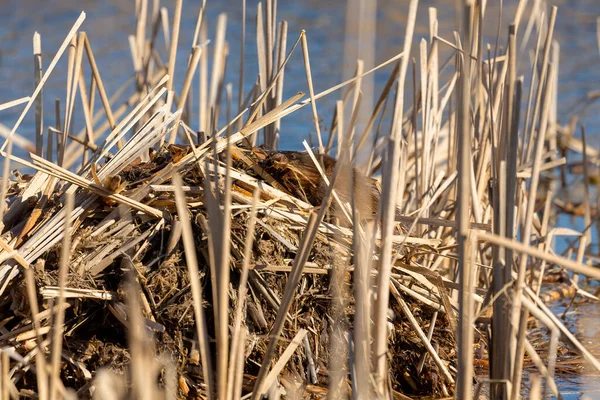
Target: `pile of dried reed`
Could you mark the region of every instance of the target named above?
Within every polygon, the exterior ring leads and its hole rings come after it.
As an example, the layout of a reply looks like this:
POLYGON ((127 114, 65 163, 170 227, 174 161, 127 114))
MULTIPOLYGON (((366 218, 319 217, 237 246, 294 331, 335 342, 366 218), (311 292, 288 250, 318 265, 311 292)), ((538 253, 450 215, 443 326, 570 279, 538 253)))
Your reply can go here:
MULTIPOLYGON (((402 398, 406 395, 473 397, 474 364, 485 367, 493 398, 517 398, 524 364, 543 377, 548 390, 557 393, 554 377, 560 338, 598 370, 600 364, 548 309, 539 296, 545 271, 554 266, 574 272, 563 276, 577 295, 597 299, 581 289, 582 275, 597 280, 600 276, 586 252, 592 220, 589 194, 584 204, 587 229, 583 232, 552 227, 554 179, 542 179, 567 161, 557 150, 556 83, 557 46, 551 45, 556 8, 547 16, 536 1, 532 6, 521 48, 527 48, 533 25, 538 28, 529 92, 517 72, 523 58, 516 42, 527 2, 522 0, 507 36, 506 49, 482 45, 484 4, 465 2, 462 33, 451 42, 438 36, 436 10, 430 9, 430 38, 420 42, 418 64, 410 61, 417 1, 410 1, 403 53, 366 72, 359 60, 354 78, 324 92, 314 93, 306 33, 302 31, 290 48, 286 21, 277 23, 275 1, 258 6, 256 21, 259 74, 252 91, 244 94, 244 23, 237 106, 233 106, 233 86, 224 81, 228 52, 225 15, 219 16, 214 43, 208 42, 204 2, 201 7, 181 91, 173 91, 182 6, 177 0, 171 25, 166 8, 140 0, 137 4, 137 31, 130 39, 135 75, 109 99, 87 35, 78 31, 86 16, 82 13, 46 70, 42 66, 40 36, 34 37, 35 92, 0 108, 27 104, 1 149, 4 163, 0 208, 2 219, 0 293, 1 398, 21 396, 45 398, 207 398, 212 399, 302 397, 402 398), (306 153, 277 153, 282 117, 310 104, 317 141, 314 151, 305 141, 306 153), (67 100, 56 103, 56 125, 44 132, 41 94, 45 81, 68 48, 67 100), (361 78, 389 65, 394 66, 366 125, 357 123, 362 97, 361 78), (299 44, 304 55, 308 94, 283 98, 284 70, 299 44), (27 142, 15 132, 33 106, 36 120, 35 150, 27 160, 12 155, 12 147, 27 142), (343 88, 343 99, 337 102, 327 141, 322 134, 316 101, 343 88), (554 254, 551 240, 558 235, 576 235, 568 258, 554 254), (198 125, 190 123, 192 83, 199 76, 198 125), (86 125, 77 134, 72 119, 78 96, 86 125), (404 96, 407 71, 412 70, 412 107, 404 96), (9 174, 13 161, 31 169, 34 175, 9 174), (170 46, 164 63, 157 42, 161 32, 170 46), (530 316, 547 327, 543 335, 532 329, 530 316), (451 48, 452 56, 440 63, 440 46, 451 48), (533 347, 543 337, 549 337, 547 348, 533 347), (381 185, 368 177, 381 174, 381 185), (209 48, 213 51, 209 83, 209 48)), ((532 397, 539 395, 539 380, 533 379, 532 397)))

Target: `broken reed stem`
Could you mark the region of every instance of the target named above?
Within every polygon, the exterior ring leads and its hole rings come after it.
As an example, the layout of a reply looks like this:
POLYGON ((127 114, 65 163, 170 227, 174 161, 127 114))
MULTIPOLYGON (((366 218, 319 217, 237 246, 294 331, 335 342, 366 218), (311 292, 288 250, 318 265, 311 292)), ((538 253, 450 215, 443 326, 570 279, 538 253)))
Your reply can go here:
POLYGON ((419 325, 418 322, 412 314, 408 306, 398 291, 393 282, 390 282, 389 288, 391 289, 402 311, 405 315, 416 332, 418 337, 434 360, 436 364, 449 384, 453 384, 454 380, 450 372, 433 347, 431 343, 419 325))
MULTIPOLYGON (((10 180, 9 175, 11 158, 13 146, 12 138, 9 136, 7 139, 7 152, 2 154, 5 158, 3 163, 2 178, 0 194, 0 216, 3 217, 5 212, 8 187, 10 180)), ((1 220, 0 223, 3 231, 4 224, 1 220)))
POLYGON ((253 193, 250 215, 244 248, 244 256, 238 288, 238 300, 234 314, 230 356, 229 362, 227 400, 233 400, 234 391, 238 392, 242 389, 234 386, 234 375, 239 368, 243 368, 243 362, 241 366, 236 364, 239 359, 238 353, 243 351, 245 342, 241 340, 244 335, 242 327, 242 314, 246 303, 248 274, 252 255, 252 248, 254 241, 257 216, 257 207, 259 199, 260 191, 257 187, 253 193))
MULTIPOLYGON (((202 55, 202 48, 198 47, 194 47, 192 50, 191 59, 189 63, 188 67, 184 81, 183 87, 178 100, 177 109, 183 111, 183 107, 185 106, 191 86, 192 80, 199 62, 200 58, 202 55)), ((177 120, 171 132, 169 143, 174 144, 176 140, 179 127, 179 120, 177 120)))
POLYGON ((184 193, 182 187, 182 181, 180 176, 176 171, 173 175, 172 180, 175 187, 175 196, 177 211, 182 227, 182 234, 185 256, 189 274, 193 301, 194 314, 196 322, 196 332, 201 358, 203 380, 206 387, 207 397, 214 400, 214 391, 212 386, 214 381, 212 365, 209 347, 209 339, 204 314, 202 290, 193 234, 189 217, 184 193))
MULTIPOLYGON (((36 101, 35 112, 35 116, 36 120, 35 124, 36 128, 36 154, 41 157, 43 157, 43 91, 41 91, 36 101)), ((35 31, 33 38, 34 72, 34 78, 35 88, 39 85, 42 78, 42 61, 41 38, 39 33, 35 31)))
MULTIPOLYGON (((472 361, 473 353, 472 305, 473 281, 472 266, 469 260, 470 209, 469 208, 471 196, 470 184, 471 168, 471 104, 470 98, 471 88, 471 61, 469 57, 458 57, 460 68, 460 87, 458 92, 457 109, 457 129, 458 139, 457 150, 458 174, 456 199, 457 205, 457 222, 458 226, 457 237, 458 268, 460 284, 459 291, 458 361, 458 372, 456 392, 456 397, 466 399, 472 395, 473 365, 472 361)), ((472 3, 468 0, 464 0, 462 8, 462 35, 461 39, 463 48, 466 52, 471 52, 471 27, 472 3)))
POLYGON ((306 329, 300 329, 291 341, 290 343, 271 370, 265 379, 265 382, 263 386, 265 389, 262 394, 266 394, 266 390, 270 388, 286 365, 298 347, 306 336, 308 332, 306 329))
POLYGON ((144 54, 145 46, 146 27, 147 23, 148 5, 148 0, 141 0, 139 6, 139 11, 137 14, 136 35, 135 36, 137 40, 136 45, 137 49, 137 53, 140 57, 144 54))
MULTIPOLYGON (((229 343, 229 300, 230 266, 231 208, 232 188, 231 165, 232 161, 231 154, 231 136, 229 133, 226 138, 227 142, 226 153, 226 172, 224 181, 223 208, 220 230, 212 233, 223 235, 220 239, 217 259, 218 276, 218 286, 217 299, 219 310, 216 329, 217 351, 217 391, 219 398, 226 398, 227 388, 227 379, 229 343)), ((221 214, 220 209, 218 208, 214 210, 214 214, 221 214)), ((217 181, 214 189, 219 190, 216 186, 217 181)))
POLYGON ((309 93, 313 117, 313 120, 317 137, 319 147, 318 148, 319 154, 323 154, 324 152, 323 142, 320 130, 319 120, 314 93, 313 83, 310 62, 306 32, 302 29, 301 34, 302 49, 304 61, 304 65, 309 93))
MULTIPOLYGON (((535 144, 531 179, 527 202, 525 218, 522 235, 522 241, 525 246, 529 246, 531 242, 531 238, 537 191, 540 177, 540 168, 542 161, 543 150, 548 124, 549 109, 552 97, 551 96, 555 70, 553 65, 550 65, 548 77, 545 83, 545 96, 542 107, 542 114, 538 133, 535 144)), ((517 277, 515 284, 515 298, 513 299, 512 320, 511 326, 513 327, 511 337, 517 336, 516 348, 516 352, 513 357, 515 364, 513 371, 512 381, 513 385, 512 398, 518 395, 520 388, 524 348, 524 340, 527 330, 528 311, 525 309, 521 309, 521 301, 522 291, 525 284, 525 277, 527 270, 528 256, 521 256, 517 277), (518 331, 513 330, 518 326, 518 331)))
MULTIPOLYGON (((71 123, 73 116, 76 93, 79 86, 79 78, 82 71, 82 67, 83 51, 85 38, 84 34, 80 32, 77 37, 73 37, 73 41, 76 47, 73 49, 74 57, 72 67, 69 68, 69 72, 73 74, 69 76, 67 88, 69 89, 66 99, 67 99, 65 110, 65 114, 63 138, 63 146, 60 151, 59 159, 61 164, 63 163, 66 149, 67 139, 71 130, 71 123)), ((71 62, 71 57, 68 58, 71 62)), ((83 107, 85 108, 85 103, 83 107)))
POLYGON ((71 237, 70 233, 71 227, 71 221, 69 217, 73 211, 74 205, 74 195, 68 192, 65 196, 66 203, 65 206, 67 217, 64 222, 64 229, 63 241, 61 249, 61 258, 58 281, 59 283, 59 293, 57 303, 57 310, 53 324, 51 363, 50 386, 50 400, 54 400, 58 398, 58 390, 61 385, 60 378, 60 363, 62 351, 62 344, 65 313, 64 304, 65 306, 65 294, 64 294, 67 276, 69 268, 71 237))
POLYGON ((498 246, 509 247, 517 252, 525 254, 532 258, 546 261, 547 262, 564 268, 579 274, 584 275, 592 279, 600 280, 600 271, 596 268, 579 263, 568 258, 558 256, 531 246, 527 246, 522 243, 515 240, 510 240, 490 233, 478 232, 476 234, 479 241, 484 242, 488 242, 498 246))
POLYGON ((41 327, 39 319, 39 309, 37 297, 37 289, 32 269, 27 268, 24 273, 26 278, 27 292, 31 313, 32 320, 35 332, 37 348, 36 357, 36 377, 39 399, 48 399, 48 378, 47 363, 42 343, 42 336, 40 331, 41 327))
POLYGON ((92 73, 93 78, 95 81, 105 113, 109 126, 111 130, 115 128, 116 124, 114 115, 111 108, 111 104, 110 100, 107 95, 104 86, 103 81, 100 75, 92 49, 86 34, 84 33, 84 42, 86 53, 92 73))
MULTIPOLYGON (((384 173, 383 191, 381 196, 382 202, 382 231, 383 239, 381 247, 380 271, 377 284, 378 289, 374 323, 374 349, 375 381, 378 396, 386 394, 387 366, 387 317, 390 291, 389 286, 391 270, 392 244, 392 238, 395 220, 400 160, 400 143, 403 139, 402 130, 405 79, 408 66, 408 57, 403 57, 399 74, 392 130, 389 140, 389 148, 384 173)), ((410 54, 415 24, 418 0, 411 0, 409 7, 408 19, 404 41, 403 54, 410 54)))
POLYGON ((0 104, 0 111, 1 111, 20 105, 28 102, 31 98, 30 96, 26 96, 15 100, 0 104))
MULTIPOLYGON (((589 187, 590 180, 589 171, 588 157, 587 152, 587 138, 585 129, 585 125, 581 124, 581 137, 583 150, 582 153, 583 168, 584 186, 584 226, 589 226, 591 222, 590 194, 589 187)), ((589 229, 584 232, 584 234, 587 240, 587 244, 590 245, 592 244, 592 234, 589 229)), ((576 283, 578 279, 578 276, 573 277, 576 283)))
MULTIPOLYGON (((244 84, 245 62, 246 31, 247 5, 247 0, 242 0, 242 22, 241 27, 240 50, 240 66, 238 82, 238 114, 242 111, 243 106, 244 92, 244 84)), ((240 118, 238 126, 238 130, 242 127, 242 122, 240 118)))
MULTIPOLYGON (((353 244, 355 260, 354 283, 354 294, 356 307, 354 320, 353 347, 355 379, 353 380, 357 393, 364 395, 368 398, 372 397, 373 392, 370 379, 372 372, 370 352, 372 327, 371 326, 371 315, 372 305, 370 293, 372 282, 370 273, 373 265, 372 249, 369 238, 374 237, 375 224, 371 222, 365 227, 364 231, 360 231, 360 221, 359 206, 353 200, 353 231, 354 237, 353 244)), ((360 190, 360 187, 353 190, 360 190)))
MULTIPOLYGON (((279 25, 278 32, 278 45, 276 61, 277 61, 276 67, 277 71, 281 71, 277 80, 276 90, 274 100, 274 105, 278 105, 283 101, 284 81, 284 76, 285 70, 284 65, 286 54, 288 31, 288 26, 287 21, 283 20, 279 25)), ((279 146, 279 142, 281 131, 281 119, 278 119, 273 126, 274 130, 275 149, 279 146)))
POLYGON ((167 72, 170 77, 167 83, 167 91, 173 90, 174 77, 175 71, 175 66, 177 54, 177 50, 179 38, 181 19, 183 0, 176 0, 175 7, 172 36, 169 51, 170 49, 169 57, 168 68, 167 72))
MULTIPOLYGON (((92 104, 94 102, 89 99, 87 93, 83 73, 82 71, 78 78, 79 91, 84 115, 84 119, 86 128, 86 139, 83 143, 82 149, 83 153, 82 159, 82 163, 85 167, 86 161, 86 155, 88 154, 87 149, 98 149, 94 142, 94 131, 93 127, 92 114, 93 110, 87 106, 92 104)), ((72 139, 73 138, 72 134, 67 136, 72 139)), ((79 139, 73 139, 76 141, 79 139)))
POLYGON ((224 78, 223 73, 225 61, 226 49, 225 39, 227 22, 227 16, 225 13, 221 13, 218 17, 217 22, 216 35, 214 47, 212 72, 211 74, 210 91, 208 99, 207 111, 209 114, 209 118, 210 124, 206 127, 209 129, 208 134, 212 135, 217 126, 219 113, 219 104, 218 100, 219 96, 219 91, 222 86, 223 80, 224 78))

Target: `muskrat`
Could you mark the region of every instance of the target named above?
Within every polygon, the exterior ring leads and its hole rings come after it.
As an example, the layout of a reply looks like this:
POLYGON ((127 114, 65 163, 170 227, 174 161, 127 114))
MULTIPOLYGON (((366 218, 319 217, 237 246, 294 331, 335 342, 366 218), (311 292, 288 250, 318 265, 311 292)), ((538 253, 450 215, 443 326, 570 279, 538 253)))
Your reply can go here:
MULTIPOLYGON (((288 192, 298 198, 314 206, 321 206, 327 185, 308 152, 288 151, 263 152, 259 157, 259 165, 276 180, 288 192)), ((368 177, 357 169, 350 166, 342 166, 334 185, 335 190, 342 203, 351 203, 353 190, 354 200, 361 217, 369 219, 375 217, 381 194, 378 180, 368 177)), ((334 158, 327 155, 315 155, 320 163, 326 177, 330 180, 337 162, 334 158)), ((331 205, 333 209, 337 208, 337 203, 332 198, 331 205)))
MULTIPOLYGON (((292 195, 316 207, 321 206, 327 186, 311 157, 307 152, 290 151, 271 151, 255 146, 250 153, 250 157, 254 159, 258 166, 271 176, 282 189, 292 195)), ((351 204, 352 194, 359 214, 359 219, 363 221, 375 219, 381 196, 381 186, 378 180, 367 176, 356 168, 349 166, 342 166, 335 183, 334 187, 341 202, 351 204)), ((423 225, 440 226, 456 228, 456 223, 448 219, 405 216, 398 207, 395 212, 395 219, 401 232, 404 233, 408 231, 406 224, 414 224, 417 218, 423 225)), ((331 179, 337 161, 329 155, 316 155, 327 178, 331 179)), ((471 222, 471 228, 490 231, 492 226, 486 224, 471 222)), ((332 210, 338 209, 337 202, 331 198, 330 205, 332 210)), ((255 172, 247 171, 259 178, 264 178, 263 174, 255 172)))

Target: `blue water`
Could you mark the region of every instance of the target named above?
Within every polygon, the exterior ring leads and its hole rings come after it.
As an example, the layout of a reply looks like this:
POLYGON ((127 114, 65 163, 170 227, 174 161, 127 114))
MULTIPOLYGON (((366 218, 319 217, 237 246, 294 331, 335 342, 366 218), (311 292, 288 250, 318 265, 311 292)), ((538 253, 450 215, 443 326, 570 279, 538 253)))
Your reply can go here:
MULTIPOLYGON (((600 309, 597 303, 592 302, 573 306, 566 315, 563 322, 568 329, 572 332, 576 332, 577 336, 581 343, 597 357, 600 355, 600 349, 596 348, 600 341, 600 309)), ((594 368, 584 363, 584 368, 581 374, 572 377, 558 376, 556 379, 559 389, 565 400, 584 399, 600 399, 600 378, 594 368)), ((556 315, 562 315, 566 309, 565 304, 561 303, 556 305, 552 309, 556 315)))
MULTIPOLYGON (((33 92, 32 37, 35 30, 41 33, 44 65, 48 64, 81 10, 85 10, 88 17, 82 29, 88 32, 108 94, 112 94, 133 72, 127 37, 135 32, 134 1, 6 0, 0 7, 0 104, 33 92)), ((560 7, 554 36, 561 44, 559 107, 561 122, 566 123, 574 110, 580 112, 581 121, 587 125, 591 145, 600 145, 600 107, 596 104, 584 110, 580 101, 592 90, 600 89, 600 68, 595 67, 600 60, 596 38, 596 16, 600 15, 600 2, 596 0, 563 1, 549 2, 560 7)), ((340 82, 343 76, 345 1, 300 1, 279 0, 277 17, 289 22, 288 49, 303 28, 307 31, 315 90, 319 92, 340 82)), ((401 52, 408 1, 378 0, 376 62, 381 62, 401 52)), ((239 0, 208 1, 208 14, 209 37, 213 37, 218 14, 225 11, 228 15, 227 38, 230 49, 226 79, 234 84, 234 96, 237 90, 242 13, 239 0)), ((415 41, 428 37, 427 7, 438 6, 439 30, 442 37, 452 40, 455 23, 454 0, 434 1, 420 1, 415 41)), ((301 140, 314 130, 310 110, 306 108, 284 119, 282 126, 281 147, 301 149, 301 140)), ((182 84, 186 60, 191 43, 200 2, 185 1, 177 64, 176 88, 182 84)), ((63 57, 44 90, 45 126, 54 124, 54 98, 65 99, 67 60, 63 57)), ((254 22, 257 1, 248 1, 248 20, 245 85, 248 92, 257 74, 254 22)), ((307 90, 301 55, 298 51, 286 72, 285 97, 307 90)), ((499 11, 498 2, 491 1, 486 15, 484 36, 493 46, 499 11)), ((335 103, 341 94, 333 94, 317 103, 325 126, 329 126, 335 103)), ((0 113, 0 122, 11 127, 22 109, 18 107, 0 113)), ((517 1, 504 1, 502 27, 511 21, 517 1)), ((34 118, 31 112, 18 132, 27 137, 32 137, 34 118)), ((389 73, 389 69, 375 75, 375 96, 377 96, 389 73)), ((168 8, 172 19, 174 1, 161 1, 168 8)), ((529 66, 522 65, 523 75, 529 76, 529 66)), ((441 44, 440 49, 448 55, 449 50, 441 44)), ((506 39, 504 32, 500 38, 502 44, 506 39)), ((76 115, 76 121, 82 121, 81 115, 76 115)), ((526 30, 523 23, 521 33, 526 30)))

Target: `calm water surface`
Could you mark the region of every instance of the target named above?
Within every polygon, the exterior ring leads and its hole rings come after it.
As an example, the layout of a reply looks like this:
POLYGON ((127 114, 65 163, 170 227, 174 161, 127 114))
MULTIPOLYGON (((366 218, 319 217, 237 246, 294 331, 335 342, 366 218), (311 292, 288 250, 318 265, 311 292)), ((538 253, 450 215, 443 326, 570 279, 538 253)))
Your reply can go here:
MULTIPOLYGON (((0 103, 30 94, 33 90, 32 75, 32 37, 35 30, 41 33, 45 68, 50 61, 82 9, 88 14, 82 29, 88 32, 109 96, 128 78, 133 70, 127 37, 135 32, 134 1, 18 0, 4 0, 0 8, 0 103)), ((551 3, 560 7, 554 35, 561 45, 559 104, 561 122, 565 123, 580 102, 590 91, 600 89, 600 70, 597 66, 600 59, 596 37, 596 17, 600 15, 600 0, 556 0, 551 3)), ((278 17, 289 22, 288 45, 292 44, 302 28, 307 30, 315 90, 319 92, 340 82, 343 78, 341 65, 344 47, 345 0, 318 1, 312 0, 301 1, 279 0, 278 17)), ((400 52, 404 35, 407 6, 407 0, 378 0, 375 50, 377 63, 381 62, 400 52)), ((239 48, 242 14, 239 0, 208 0, 208 17, 209 37, 213 37, 218 14, 225 11, 228 15, 227 37, 230 47, 227 80, 236 86, 239 63, 239 48)), ((455 26, 454 1, 429 1, 420 1, 415 41, 428 37, 427 8, 434 6, 438 8, 439 30, 441 36, 451 40, 455 26)), ((282 146, 295 148, 300 147, 300 140, 313 130, 310 112, 307 108, 283 120, 282 146)), ((62 59, 45 88, 46 125, 53 123, 54 98, 65 98, 66 78, 66 59, 62 59)), ((177 61, 183 61, 189 52, 200 2, 185 1, 177 61)), ((257 1, 248 0, 248 43, 246 57, 246 90, 250 88, 257 74, 254 38, 254 21, 257 1)), ((286 73, 286 96, 306 89, 301 55, 298 51, 286 73)), ((591 106, 582 116, 593 144, 600 144, 600 106, 591 106)), ((493 45, 500 9, 496 0, 489 3, 485 21, 485 38, 493 45)), ((513 19, 517 1, 504 0, 501 41, 505 41, 506 26, 513 19)), ((319 111, 328 126, 336 98, 332 94, 319 103, 319 111)), ((0 122, 10 126, 18 118, 19 108, 0 113, 0 122)), ((390 71, 387 70, 375 75, 375 96, 379 93, 390 71)), ((20 134, 32 137, 33 115, 22 126, 20 134)), ((178 62, 178 75, 174 85, 182 85, 185 62, 178 62)), ((174 1, 161 1, 166 6, 172 14, 174 1)), ((528 66, 523 65, 523 73, 529 77, 528 66)), ((441 47, 448 55, 449 48, 441 47)))

